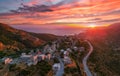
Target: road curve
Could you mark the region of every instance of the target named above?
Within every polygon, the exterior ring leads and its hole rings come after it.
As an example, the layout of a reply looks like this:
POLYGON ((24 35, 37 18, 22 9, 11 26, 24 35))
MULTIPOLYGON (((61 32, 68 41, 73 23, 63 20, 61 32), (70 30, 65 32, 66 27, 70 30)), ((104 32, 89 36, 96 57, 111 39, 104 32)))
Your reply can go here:
POLYGON ((87 61, 89 57, 93 50, 93 47, 89 41, 85 41, 89 44, 90 48, 88 54, 84 57, 82 62, 84 67, 84 70, 87 76, 93 76, 89 69, 87 65, 87 61))
POLYGON ((59 57, 58 59, 60 63, 60 69, 57 71, 55 76, 63 76, 64 72, 64 64, 61 58, 59 57))

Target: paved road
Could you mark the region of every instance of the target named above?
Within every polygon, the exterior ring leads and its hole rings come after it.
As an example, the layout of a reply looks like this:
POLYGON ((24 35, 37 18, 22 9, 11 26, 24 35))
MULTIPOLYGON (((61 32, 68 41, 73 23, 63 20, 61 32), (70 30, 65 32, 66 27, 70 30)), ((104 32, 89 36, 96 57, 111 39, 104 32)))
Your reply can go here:
POLYGON ((61 58, 59 57, 58 59, 60 63, 60 69, 57 71, 55 76, 63 76, 64 72, 64 64, 61 58))
POLYGON ((89 52, 83 59, 83 61, 82 61, 84 66, 84 70, 87 76, 93 76, 89 69, 87 65, 87 61, 89 57, 93 50, 93 47, 89 41, 87 41, 90 47, 89 52))

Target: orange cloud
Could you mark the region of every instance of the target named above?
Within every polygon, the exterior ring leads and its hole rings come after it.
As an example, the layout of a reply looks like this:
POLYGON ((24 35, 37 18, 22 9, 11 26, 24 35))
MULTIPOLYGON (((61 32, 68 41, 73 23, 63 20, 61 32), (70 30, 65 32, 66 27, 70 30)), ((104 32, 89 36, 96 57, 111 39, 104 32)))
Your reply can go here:
MULTIPOLYGON (((30 6, 30 7, 27 8, 27 13, 26 11, 26 7, 22 7, 23 11, 19 13, 13 13, 4 14, 0 14, 0 21, 5 23, 14 24, 26 23, 33 24, 40 24, 57 23, 78 23, 83 24, 94 23, 92 22, 96 23, 98 22, 103 23, 107 23, 111 21, 115 22, 116 21, 114 20, 119 21, 120 10, 119 6, 120 8, 120 1, 118 0, 87 0, 81 2, 77 2, 79 1, 73 3, 65 4, 59 6, 55 5, 51 6, 47 6, 47 10, 45 10, 45 12, 41 11, 37 11, 42 9, 44 10, 44 8, 39 8, 36 6, 33 5, 37 4, 38 0, 33 0, 27 4, 25 4, 30 6), (47 11, 49 9, 52 11, 47 11), (28 10, 30 8, 29 12, 28 10)), ((48 0, 47 0, 45 1, 50 1, 48 0)), ((19 12, 19 10, 17 11, 19 12)))

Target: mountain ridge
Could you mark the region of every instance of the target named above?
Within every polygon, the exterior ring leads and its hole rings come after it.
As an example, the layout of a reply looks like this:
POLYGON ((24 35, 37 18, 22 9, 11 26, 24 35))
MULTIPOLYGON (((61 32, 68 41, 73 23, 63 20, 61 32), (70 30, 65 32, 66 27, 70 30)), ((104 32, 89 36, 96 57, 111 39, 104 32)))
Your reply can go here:
MULTIPOLYGON (((47 33, 46 36, 43 37, 46 38, 45 40, 44 38, 44 40, 39 37, 42 37, 42 35, 38 34, 33 35, 32 33, 21 30, 20 30, 13 28, 6 24, 0 23, 0 42, 5 45, 12 45, 13 47, 13 45, 20 48, 35 48, 40 46, 47 42, 48 41, 44 41, 47 40, 47 36, 47 33)), ((51 40, 56 39, 57 36, 53 35, 52 34, 53 39, 51 40)))
POLYGON ((119 76, 120 74, 119 70, 120 68, 120 64, 119 59, 120 61, 120 53, 119 55, 120 48, 119 50, 120 46, 120 29, 119 31, 120 27, 120 23, 114 23, 116 24, 111 24, 110 26, 100 29, 102 28, 96 28, 88 30, 86 34, 86 38, 89 39, 89 40, 92 44, 94 48, 94 50, 90 57, 88 61, 89 62, 88 64, 90 68, 93 72, 97 74, 97 76, 119 76))

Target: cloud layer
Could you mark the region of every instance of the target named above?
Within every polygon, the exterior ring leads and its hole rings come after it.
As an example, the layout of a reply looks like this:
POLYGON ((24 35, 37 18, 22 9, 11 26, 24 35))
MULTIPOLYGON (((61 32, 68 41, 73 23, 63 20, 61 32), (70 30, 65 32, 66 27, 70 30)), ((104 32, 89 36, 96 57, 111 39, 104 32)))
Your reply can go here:
POLYGON ((118 0, 20 0, 16 0, 12 1, 12 5, 7 5, 7 4, 9 0, 1 0, 0 5, 0 9, 2 9, 2 11, 0 11, 0 22, 2 22, 15 25, 20 24, 34 24, 38 25, 43 24, 60 23, 69 23, 86 24, 92 23, 107 24, 117 22, 119 22, 120 20, 120 1, 118 0))

